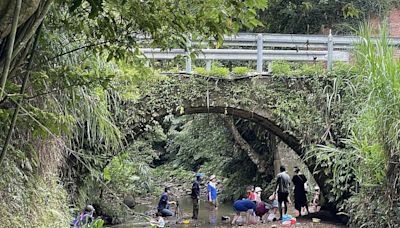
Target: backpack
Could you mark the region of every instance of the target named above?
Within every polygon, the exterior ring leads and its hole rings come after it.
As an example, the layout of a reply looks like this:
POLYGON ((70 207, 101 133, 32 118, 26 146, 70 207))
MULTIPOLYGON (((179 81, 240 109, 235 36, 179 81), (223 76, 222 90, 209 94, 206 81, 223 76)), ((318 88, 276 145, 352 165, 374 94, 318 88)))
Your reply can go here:
POLYGON ((309 191, 309 187, 308 182, 305 182, 304 184, 304 188, 305 192, 308 192, 309 191))

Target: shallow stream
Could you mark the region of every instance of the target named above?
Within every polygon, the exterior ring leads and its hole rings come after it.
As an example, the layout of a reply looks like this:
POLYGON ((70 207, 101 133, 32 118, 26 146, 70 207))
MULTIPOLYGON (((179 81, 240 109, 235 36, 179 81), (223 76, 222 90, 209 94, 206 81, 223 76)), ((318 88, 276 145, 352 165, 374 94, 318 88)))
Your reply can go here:
MULTIPOLYGON (((172 227, 180 228, 185 227, 199 227, 203 228, 216 227, 231 227, 231 225, 222 221, 221 216, 229 216, 232 218, 235 214, 232 207, 232 203, 230 202, 219 204, 217 211, 215 216, 210 216, 210 212, 208 208, 207 202, 202 200, 200 203, 199 218, 197 222, 190 221, 190 223, 186 225, 182 224, 176 224, 177 219, 175 216, 165 219, 167 226, 172 227)), ((340 228, 345 226, 338 224, 328 223, 323 221, 320 223, 314 223, 309 220, 298 219, 298 223, 291 227, 302 227, 306 228, 310 227, 321 228, 340 228)), ((188 197, 180 200, 179 203, 180 209, 182 212, 181 218, 188 219, 192 216, 192 200, 188 197)), ((128 221, 122 224, 111 227, 114 228, 119 228, 142 227, 150 227, 149 223, 145 219, 141 222, 134 220, 128 220, 128 221)), ((155 199, 149 204, 140 204, 135 207, 135 211, 142 213, 155 209, 157 204, 157 199, 155 199)), ((250 227, 282 227, 280 222, 272 222, 272 223, 253 225, 250 227)), ((174 213, 175 207, 170 208, 174 213)))

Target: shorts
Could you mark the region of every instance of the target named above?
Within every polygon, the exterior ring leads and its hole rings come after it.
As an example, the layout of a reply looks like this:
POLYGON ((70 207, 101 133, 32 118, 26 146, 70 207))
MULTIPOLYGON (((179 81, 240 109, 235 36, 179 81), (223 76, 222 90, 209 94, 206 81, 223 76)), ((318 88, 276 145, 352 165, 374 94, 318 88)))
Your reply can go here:
POLYGON ((278 192, 278 203, 286 202, 287 204, 288 200, 288 197, 289 193, 286 193, 278 192))

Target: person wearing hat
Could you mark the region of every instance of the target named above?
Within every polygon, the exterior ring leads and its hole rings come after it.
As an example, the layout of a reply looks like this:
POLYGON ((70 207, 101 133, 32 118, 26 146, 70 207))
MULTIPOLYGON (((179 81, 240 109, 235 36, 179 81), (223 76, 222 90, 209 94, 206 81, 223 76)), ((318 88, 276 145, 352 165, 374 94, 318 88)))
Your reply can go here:
POLYGON ((261 195, 262 189, 260 187, 256 187, 254 192, 255 194, 255 200, 257 203, 262 201, 261 199, 261 195))
POLYGON ((261 196, 262 190, 260 187, 256 187, 254 192, 255 194, 256 210, 256 214, 259 218, 260 216, 260 221, 264 222, 268 219, 266 217, 267 215, 267 214, 272 207, 272 205, 270 205, 261 200, 261 196))
POLYGON ((217 180, 215 175, 211 175, 209 179, 209 181, 207 185, 208 197, 208 201, 210 205, 210 215, 209 220, 210 218, 210 224, 216 224, 216 218, 217 200, 217 196, 218 192, 217 185, 217 180))
POLYGON ((314 192, 312 204, 314 207, 314 212, 318 212, 319 210, 319 204, 320 192, 320 188, 316 185, 314 188, 314 192))
POLYGON ((197 173, 196 176, 196 178, 192 185, 192 189, 191 196, 193 203, 193 214, 192 219, 196 220, 198 219, 199 207, 200 192, 200 188, 201 178, 203 175, 202 173, 197 173))
POLYGON ((217 182, 216 177, 215 175, 211 175, 209 179, 208 186, 207 184, 208 196, 208 200, 212 207, 213 206, 215 209, 217 206, 217 196, 218 192, 217 187, 217 182))

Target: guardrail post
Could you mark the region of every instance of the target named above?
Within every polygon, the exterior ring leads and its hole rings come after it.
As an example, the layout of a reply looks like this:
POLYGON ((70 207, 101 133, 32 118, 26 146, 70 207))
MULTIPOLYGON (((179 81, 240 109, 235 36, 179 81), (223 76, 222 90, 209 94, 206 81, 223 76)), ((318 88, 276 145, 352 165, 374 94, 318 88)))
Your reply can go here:
POLYGON ((211 60, 206 60, 206 71, 211 71, 212 64, 211 60))
POLYGON ((262 73, 263 67, 263 36, 262 34, 258 34, 257 37, 257 71, 258 73, 262 73))
POLYGON ((331 30, 329 31, 327 47, 328 48, 327 65, 328 71, 331 71, 332 70, 333 62, 333 37, 331 31, 331 30))
POLYGON ((192 62, 190 54, 191 42, 191 36, 189 36, 189 38, 186 49, 187 49, 186 52, 186 68, 185 72, 188 74, 190 74, 192 71, 192 62))

